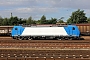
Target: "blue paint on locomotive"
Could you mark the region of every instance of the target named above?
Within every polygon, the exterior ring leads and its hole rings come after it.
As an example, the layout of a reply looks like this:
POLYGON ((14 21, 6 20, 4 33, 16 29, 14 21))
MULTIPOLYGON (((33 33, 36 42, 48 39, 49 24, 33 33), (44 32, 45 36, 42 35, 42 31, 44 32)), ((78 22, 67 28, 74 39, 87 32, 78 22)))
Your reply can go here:
POLYGON ((21 26, 14 26, 14 28, 12 30, 11 35, 14 36, 20 36, 23 32, 25 28, 21 26))
POLYGON ((69 36, 74 36, 79 37, 80 36, 80 32, 77 26, 73 25, 69 25, 66 27, 64 27, 65 30, 69 36))

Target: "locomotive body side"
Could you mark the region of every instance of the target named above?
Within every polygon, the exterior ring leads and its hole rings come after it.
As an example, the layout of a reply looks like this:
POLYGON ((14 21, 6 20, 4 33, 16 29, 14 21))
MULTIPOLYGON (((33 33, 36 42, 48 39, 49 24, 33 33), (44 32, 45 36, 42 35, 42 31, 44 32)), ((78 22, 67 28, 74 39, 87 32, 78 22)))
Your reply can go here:
POLYGON ((55 39, 53 38, 57 39, 61 39, 59 40, 64 39, 68 39, 79 38, 80 36, 80 32, 77 26, 71 25, 69 25, 67 26, 53 27, 26 27, 18 26, 14 26, 14 28, 12 30, 12 36, 14 39, 18 39, 21 40, 26 39, 30 40, 36 38, 42 38, 47 39, 48 38, 55 39))
POLYGON ((63 27, 26 27, 22 34, 20 35, 23 36, 29 36, 27 35, 36 36, 56 36, 60 35, 67 36, 68 35, 63 27))

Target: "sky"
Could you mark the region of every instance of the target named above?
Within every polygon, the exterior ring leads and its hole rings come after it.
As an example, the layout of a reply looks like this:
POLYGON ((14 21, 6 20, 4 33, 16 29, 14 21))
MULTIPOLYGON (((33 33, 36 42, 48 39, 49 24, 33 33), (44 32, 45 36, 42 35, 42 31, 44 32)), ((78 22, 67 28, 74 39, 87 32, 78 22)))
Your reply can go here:
POLYGON ((64 17, 63 21, 64 20, 65 21, 71 16, 72 12, 73 12, 79 9, 84 10, 84 13, 86 13, 86 16, 89 17, 90 17, 90 0, 0 0, 0 16, 4 18, 10 18, 11 14, 10 16, 11 12, 13 16, 18 16, 20 18, 27 18, 31 16, 33 16, 31 17, 35 20, 39 20, 43 14, 44 15, 45 15, 47 19, 51 19, 51 17, 59 19, 62 17, 64 17))

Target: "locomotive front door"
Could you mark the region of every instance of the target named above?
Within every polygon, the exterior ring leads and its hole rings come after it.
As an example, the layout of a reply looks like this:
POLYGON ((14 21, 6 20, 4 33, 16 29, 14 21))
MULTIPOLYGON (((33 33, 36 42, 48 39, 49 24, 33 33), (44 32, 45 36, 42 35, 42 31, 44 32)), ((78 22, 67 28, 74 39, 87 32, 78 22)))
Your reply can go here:
POLYGON ((77 31, 76 33, 75 27, 71 27, 70 26, 69 31, 70 29, 69 34, 72 36, 76 35, 77 31))
POLYGON ((77 32, 75 29, 75 27, 72 27, 72 35, 75 36, 77 32))
POLYGON ((14 34, 17 36, 21 35, 20 34, 20 28, 15 28, 16 33, 14 34))

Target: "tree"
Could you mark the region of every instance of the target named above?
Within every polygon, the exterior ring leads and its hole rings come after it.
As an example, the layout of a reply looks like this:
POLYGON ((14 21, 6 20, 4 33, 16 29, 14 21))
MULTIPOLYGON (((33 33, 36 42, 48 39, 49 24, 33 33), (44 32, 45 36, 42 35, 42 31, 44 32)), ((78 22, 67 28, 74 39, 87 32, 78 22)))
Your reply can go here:
POLYGON ((68 24, 72 24, 73 22, 70 17, 67 21, 68 24))
POLYGON ((56 18, 52 18, 48 20, 46 20, 46 24, 56 24, 57 20, 56 18))
POLYGON ((22 18, 19 18, 18 20, 18 24, 24 24, 22 22, 22 18))
POLYGON ((57 21, 60 23, 64 23, 63 19, 65 18, 63 17, 62 17, 57 21))
POLYGON ((16 15, 16 17, 10 17, 9 21, 9 25, 19 25, 19 19, 16 15))
POLYGON ((23 19, 22 22, 23 26, 24 24, 25 26, 27 19, 23 19))
POLYGON ((3 18, 0 16, 0 27, 2 24, 3 18))
POLYGON ((64 23, 64 21, 63 20, 59 20, 59 23, 64 23))
POLYGON ((56 24, 57 23, 57 19, 55 18, 51 18, 51 22, 50 20, 51 24, 56 24))
POLYGON ((41 24, 41 21, 39 20, 35 22, 37 23, 35 24, 41 24))
POLYGON ((47 16, 43 15, 40 20, 40 24, 46 24, 46 17, 47 16))
POLYGON ((30 16, 26 22, 28 24, 32 24, 32 17, 30 16))
POLYGON ((15 25, 19 25, 19 18, 17 16, 13 18, 13 22, 11 22, 15 25))
POLYGON ((36 21, 32 19, 31 15, 26 22, 26 24, 36 24, 36 21))
POLYGON ((90 23, 90 16, 88 19, 87 17, 87 22, 90 23))
POLYGON ((8 22, 9 24, 8 20, 9 22, 8 18, 4 18, 2 22, 2 25, 9 25, 8 22))
POLYGON ((32 24, 36 24, 36 21, 34 20, 33 19, 32 24))
POLYGON ((72 14, 68 20, 67 19, 67 23, 77 23, 75 24, 80 23, 86 23, 87 21, 86 22, 87 18, 85 15, 84 10, 82 10, 78 9, 77 11, 73 12, 72 13, 72 14))

